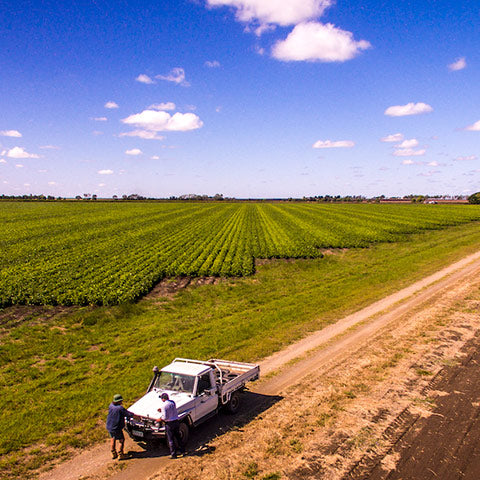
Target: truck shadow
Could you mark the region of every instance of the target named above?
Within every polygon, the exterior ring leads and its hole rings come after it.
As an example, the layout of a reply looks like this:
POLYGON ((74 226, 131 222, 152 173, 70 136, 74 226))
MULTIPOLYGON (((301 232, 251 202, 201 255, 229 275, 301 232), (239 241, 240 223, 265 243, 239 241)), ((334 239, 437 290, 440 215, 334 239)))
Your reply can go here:
MULTIPOLYGON (((213 452, 216 449, 208 443, 215 438, 233 430, 239 430, 250 422, 258 415, 266 411, 277 402, 283 399, 283 396, 269 395, 265 395, 248 391, 244 391, 241 395, 241 402, 240 407, 237 413, 233 415, 220 410, 219 414, 209 419, 204 423, 190 430, 190 437, 186 446, 187 456, 202 456, 213 452)), ((139 442, 138 445, 143 449, 140 451, 128 451, 128 458, 147 458, 169 456, 169 451, 164 441, 159 441, 154 443, 149 443, 139 442)))

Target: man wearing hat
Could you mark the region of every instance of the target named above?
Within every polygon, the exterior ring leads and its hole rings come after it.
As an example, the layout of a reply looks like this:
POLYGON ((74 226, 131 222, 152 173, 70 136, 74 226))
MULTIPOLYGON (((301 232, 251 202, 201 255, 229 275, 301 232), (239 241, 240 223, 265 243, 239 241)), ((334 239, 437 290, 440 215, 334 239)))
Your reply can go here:
POLYGON ((123 459, 127 458, 124 452, 124 439, 123 429, 125 425, 125 417, 131 417, 134 415, 122 406, 123 398, 121 394, 114 394, 113 401, 109 406, 108 414, 106 424, 106 428, 111 437, 111 444, 112 458, 114 459, 118 458, 123 459), (116 447, 116 441, 118 440, 120 445, 119 454, 117 454, 116 447))

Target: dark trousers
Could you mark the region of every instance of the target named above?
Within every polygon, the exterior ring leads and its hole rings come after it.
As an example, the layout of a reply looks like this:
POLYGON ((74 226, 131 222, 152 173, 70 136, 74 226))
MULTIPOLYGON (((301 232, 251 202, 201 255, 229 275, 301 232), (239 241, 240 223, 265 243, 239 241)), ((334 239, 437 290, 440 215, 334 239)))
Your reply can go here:
POLYGON ((171 455, 174 455, 176 452, 175 443, 177 446, 179 451, 182 453, 184 452, 184 446, 182 440, 180 436, 179 427, 180 423, 177 419, 173 421, 165 422, 165 430, 167 441, 171 455))

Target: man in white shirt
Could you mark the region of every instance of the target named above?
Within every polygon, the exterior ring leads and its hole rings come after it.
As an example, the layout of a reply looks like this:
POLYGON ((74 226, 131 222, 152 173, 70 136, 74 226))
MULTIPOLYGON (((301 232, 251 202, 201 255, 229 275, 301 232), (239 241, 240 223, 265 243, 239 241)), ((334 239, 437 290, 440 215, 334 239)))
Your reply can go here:
POLYGON ((161 414, 160 418, 164 423, 166 436, 171 458, 177 458, 177 454, 175 446, 175 442, 177 444, 179 453, 184 455, 185 449, 180 435, 179 428, 180 424, 175 402, 169 399, 168 393, 162 393, 160 397, 162 401, 162 405, 158 410, 161 414))

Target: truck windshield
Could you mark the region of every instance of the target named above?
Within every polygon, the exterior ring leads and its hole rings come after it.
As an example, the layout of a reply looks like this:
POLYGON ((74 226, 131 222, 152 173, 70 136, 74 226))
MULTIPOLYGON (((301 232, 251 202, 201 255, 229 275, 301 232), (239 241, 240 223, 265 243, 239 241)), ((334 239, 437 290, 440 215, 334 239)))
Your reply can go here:
POLYGON ((195 380, 194 376, 168 372, 162 371, 157 377, 154 383, 153 387, 163 390, 167 390, 183 392, 192 394, 194 386, 195 380))

